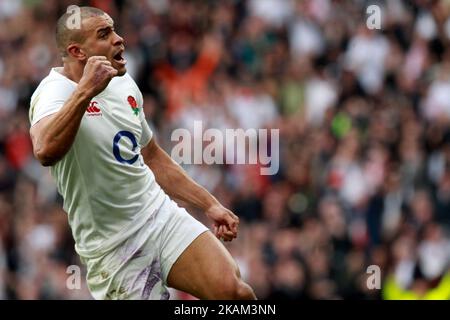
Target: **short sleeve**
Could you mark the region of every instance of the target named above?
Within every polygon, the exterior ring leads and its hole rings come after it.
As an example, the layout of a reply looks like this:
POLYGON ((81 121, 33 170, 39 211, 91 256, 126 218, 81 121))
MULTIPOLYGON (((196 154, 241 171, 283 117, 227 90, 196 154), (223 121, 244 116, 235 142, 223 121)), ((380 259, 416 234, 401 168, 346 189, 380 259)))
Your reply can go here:
POLYGON ((33 95, 30 102, 29 119, 32 126, 43 118, 59 111, 67 101, 77 86, 65 81, 53 80, 47 82, 41 83, 33 95))
POLYGON ((144 108, 143 98, 142 94, 139 89, 138 92, 138 96, 137 94, 139 107, 141 108, 141 112, 139 112, 139 115, 142 128, 142 133, 140 143, 141 147, 145 147, 151 140, 153 136, 153 133, 145 117, 144 108))

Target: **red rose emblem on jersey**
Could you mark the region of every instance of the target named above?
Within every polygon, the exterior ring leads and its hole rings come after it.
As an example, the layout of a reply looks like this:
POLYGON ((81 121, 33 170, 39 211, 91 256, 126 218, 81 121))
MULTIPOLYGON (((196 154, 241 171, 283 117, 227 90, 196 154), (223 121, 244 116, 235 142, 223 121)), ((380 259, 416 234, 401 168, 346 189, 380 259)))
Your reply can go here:
POLYGON ((134 97, 130 95, 131 96, 128 96, 127 100, 131 107, 135 115, 138 115, 139 109, 136 101, 134 97))

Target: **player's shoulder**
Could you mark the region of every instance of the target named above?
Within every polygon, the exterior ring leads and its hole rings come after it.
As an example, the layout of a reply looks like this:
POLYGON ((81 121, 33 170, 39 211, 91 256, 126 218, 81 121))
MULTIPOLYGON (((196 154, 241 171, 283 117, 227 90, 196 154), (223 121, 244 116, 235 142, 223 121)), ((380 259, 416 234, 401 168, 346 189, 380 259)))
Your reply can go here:
POLYGON ((130 89, 136 94, 140 95, 141 93, 139 88, 136 82, 131 75, 127 72, 122 76, 113 78, 109 86, 108 86, 110 91, 117 92, 129 91, 130 89))
POLYGON ((114 84, 123 84, 130 85, 137 88, 137 85, 135 81, 129 73, 127 72, 122 76, 118 77, 114 77, 112 81, 110 81, 114 84))
POLYGON ((76 83, 72 81, 58 72, 58 68, 52 68, 47 76, 43 78, 35 90, 31 98, 32 101, 38 96, 44 93, 62 94, 62 95, 71 93, 76 87, 76 83))
POLYGON ((33 117, 37 109, 42 109, 46 110, 50 106, 65 100, 72 94, 76 87, 76 83, 67 78, 57 71, 57 68, 52 68, 49 73, 39 84, 33 93, 30 99, 29 112, 30 122, 33 117))

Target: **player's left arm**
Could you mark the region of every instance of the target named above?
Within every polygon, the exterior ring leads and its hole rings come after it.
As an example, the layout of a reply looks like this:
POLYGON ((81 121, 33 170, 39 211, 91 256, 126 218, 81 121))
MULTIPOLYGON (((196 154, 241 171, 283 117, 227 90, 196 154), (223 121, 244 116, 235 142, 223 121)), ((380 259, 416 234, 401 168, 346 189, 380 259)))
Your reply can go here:
POLYGON ((204 211, 208 217, 214 221, 214 233, 218 238, 222 238, 226 241, 230 241, 237 236, 237 231, 239 222, 239 218, 232 212, 220 204, 220 202, 204 188, 198 184, 191 178, 187 174, 157 143, 153 137, 148 144, 141 151, 145 162, 153 172, 158 183, 169 196, 186 202, 204 211))

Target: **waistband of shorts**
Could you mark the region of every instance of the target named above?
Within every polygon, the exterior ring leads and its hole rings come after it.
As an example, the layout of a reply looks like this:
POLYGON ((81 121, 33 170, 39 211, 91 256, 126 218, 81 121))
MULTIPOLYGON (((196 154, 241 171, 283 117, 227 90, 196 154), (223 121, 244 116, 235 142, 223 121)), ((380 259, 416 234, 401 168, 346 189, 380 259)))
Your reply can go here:
POLYGON ((80 258, 85 259, 93 259, 98 258, 108 253, 113 250, 135 233, 136 233, 146 224, 148 220, 154 218, 154 216, 166 202, 171 200, 164 192, 162 196, 157 198, 157 200, 153 203, 134 220, 119 231, 118 234, 123 234, 119 240, 115 238, 108 239, 95 248, 91 249, 92 248, 87 249, 81 248, 76 242, 75 249, 80 258))

